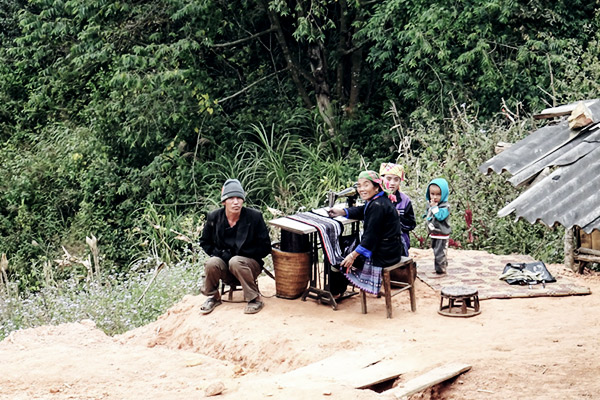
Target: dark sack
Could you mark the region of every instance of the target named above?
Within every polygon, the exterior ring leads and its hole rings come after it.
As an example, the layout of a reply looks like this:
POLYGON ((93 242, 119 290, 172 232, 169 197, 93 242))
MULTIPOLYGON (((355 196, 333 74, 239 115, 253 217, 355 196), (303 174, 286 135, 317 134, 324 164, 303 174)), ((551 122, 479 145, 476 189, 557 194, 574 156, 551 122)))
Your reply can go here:
POLYGON ((503 280, 512 285, 518 284, 521 285, 527 285, 543 283, 549 283, 556 282, 556 280, 547 269, 544 263, 540 261, 529 263, 508 263, 504 268, 502 275, 508 274, 509 276, 514 275, 514 278, 509 277, 503 280), (514 271, 514 274, 510 273, 514 271))
MULTIPOLYGON (((340 246, 342 253, 342 257, 344 258, 354 250, 358 246, 360 239, 358 233, 353 235, 346 235, 340 236, 340 246)), ((353 263, 353 267, 360 270, 364 267, 365 257, 359 254, 353 263)))
MULTIPOLYGON (((330 275, 330 291, 333 296, 336 296, 345 292, 348 285, 348 281, 344 274, 340 270, 342 269, 340 265, 333 265, 330 275)), ((358 245, 360 241, 359 233, 339 236, 339 240, 340 247, 342 254, 343 259, 354 250, 358 245)), ((354 260, 353 267, 360 270, 364 267, 365 257, 360 255, 354 260)))

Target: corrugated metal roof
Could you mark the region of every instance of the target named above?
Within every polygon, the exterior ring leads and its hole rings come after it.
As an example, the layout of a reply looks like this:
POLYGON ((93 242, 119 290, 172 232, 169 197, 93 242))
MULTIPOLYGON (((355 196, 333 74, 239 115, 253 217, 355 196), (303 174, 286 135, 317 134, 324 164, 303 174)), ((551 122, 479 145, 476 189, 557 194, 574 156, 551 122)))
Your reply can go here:
MULTIPOLYGON (((560 224, 568 228, 578 226, 588 233, 595 229, 600 229, 600 152, 600 123, 596 122, 577 132, 570 130, 566 120, 554 125, 547 126, 538 130, 481 165, 479 168, 481 172, 488 174, 492 171, 499 173, 506 171, 513 175, 508 181, 515 186, 521 186, 530 183, 542 171, 547 168, 554 171, 535 184, 498 212, 500 218, 515 211, 517 218, 522 217, 533 223, 539 220, 549 226, 560 224)), ((600 100, 589 107, 595 121, 600 121, 600 100)))

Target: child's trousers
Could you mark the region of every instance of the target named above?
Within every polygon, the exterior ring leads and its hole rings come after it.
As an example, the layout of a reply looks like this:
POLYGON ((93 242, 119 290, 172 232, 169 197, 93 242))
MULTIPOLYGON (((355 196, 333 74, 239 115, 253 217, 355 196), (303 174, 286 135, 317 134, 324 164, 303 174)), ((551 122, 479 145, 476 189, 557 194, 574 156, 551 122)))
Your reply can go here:
POLYGON ((435 272, 439 274, 446 273, 447 265, 448 265, 447 258, 447 253, 448 239, 438 239, 432 238, 431 241, 435 259, 435 272))

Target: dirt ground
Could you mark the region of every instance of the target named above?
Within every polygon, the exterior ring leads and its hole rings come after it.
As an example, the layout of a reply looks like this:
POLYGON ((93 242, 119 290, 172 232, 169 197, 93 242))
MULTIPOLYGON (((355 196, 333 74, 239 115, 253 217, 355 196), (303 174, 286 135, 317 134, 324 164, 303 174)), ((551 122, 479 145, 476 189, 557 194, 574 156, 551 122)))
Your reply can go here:
MULTIPOLYGON (((337 310, 313 300, 288 300, 275 297, 275 285, 269 277, 261 277, 259 282, 265 297, 265 309, 256 315, 243 315, 243 303, 225 303, 205 317, 198 312, 205 296, 187 296, 153 323, 111 338, 95 327, 93 321, 42 327, 15 332, 0 343, 0 399, 159 399, 166 400, 203 398, 213 393, 224 399, 394 399, 393 388, 380 392, 368 389, 355 389, 352 381, 354 360, 379 356, 396 363, 402 375, 392 384, 398 386, 439 366, 455 362, 469 364, 473 368, 457 377, 414 395, 411 399, 575 399, 598 398, 600 391, 600 277, 597 273, 574 274, 560 265, 548 265, 554 276, 564 276, 591 289, 592 294, 584 296, 546 297, 500 300, 494 299, 481 301, 482 314, 471 318, 455 318, 438 315, 439 294, 420 281, 416 282, 417 312, 411 313, 407 293, 394 297, 394 317, 385 319, 384 299, 368 298, 369 314, 361 314, 359 298, 355 296, 341 302, 337 310), (336 355, 343 362, 309 379, 289 372, 336 355)), ((468 251, 450 250, 449 261, 470 256, 468 251)), ((417 260, 430 257, 429 252, 417 250, 411 255, 417 260)))

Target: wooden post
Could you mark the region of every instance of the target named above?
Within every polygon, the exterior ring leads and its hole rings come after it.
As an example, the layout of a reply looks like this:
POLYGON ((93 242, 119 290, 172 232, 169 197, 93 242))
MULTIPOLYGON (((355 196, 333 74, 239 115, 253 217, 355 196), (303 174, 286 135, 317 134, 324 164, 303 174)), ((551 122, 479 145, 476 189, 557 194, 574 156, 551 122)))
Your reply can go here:
POLYGON ((565 228, 564 241, 564 262, 565 266, 576 272, 578 271, 578 267, 575 265, 574 258, 574 233, 573 228, 565 228))

